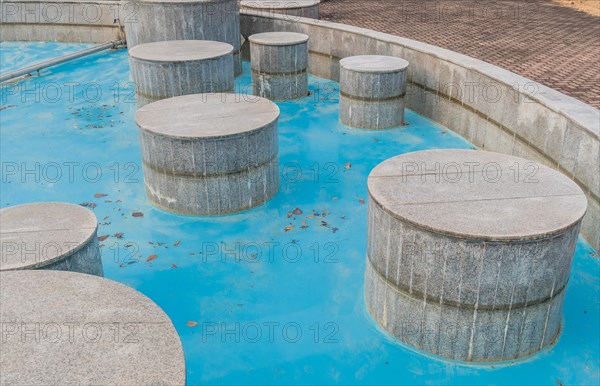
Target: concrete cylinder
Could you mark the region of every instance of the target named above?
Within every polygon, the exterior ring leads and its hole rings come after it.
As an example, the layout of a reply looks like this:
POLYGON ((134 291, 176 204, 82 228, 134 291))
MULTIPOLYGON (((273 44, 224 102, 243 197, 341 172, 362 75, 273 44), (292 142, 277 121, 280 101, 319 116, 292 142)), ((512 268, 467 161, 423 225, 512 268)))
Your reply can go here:
POLYGON ((584 193, 572 180, 556 171, 531 161, 503 154, 469 150, 434 150, 410 153, 386 160, 374 169, 368 177, 369 203, 367 262, 365 281, 365 299, 368 310, 381 326, 406 344, 433 354, 456 360, 474 362, 511 360, 535 353, 557 341, 560 332, 564 297, 582 218, 586 211, 587 203, 584 193))
POLYGON ((304 97, 308 95, 308 76, 307 72, 308 62, 308 35, 290 32, 267 32, 249 36, 252 73, 253 94, 273 100, 286 100, 304 97))
POLYGON ((0 363, 3 384, 14 385, 184 385, 186 377, 185 363, 182 346, 178 335, 168 316, 151 300, 134 289, 104 278, 71 272, 25 270, 0 272, 0 326, 14 330, 16 334, 4 334, 0 348, 0 363), (26 330, 30 338, 23 339, 21 335, 26 330))
POLYGON ((196 94, 166 99, 147 105, 138 111, 136 118, 140 131, 145 186, 149 200, 156 206, 172 212, 199 215, 217 215, 237 212, 257 206, 267 201, 277 192, 279 184, 277 123, 280 109, 273 102, 262 98, 239 94, 196 94))
POLYGON ((288 20, 295 20, 301 17, 311 18, 316 19, 320 19, 320 0, 241 0, 241 10, 249 10, 257 12, 265 16, 270 16, 276 14, 283 14, 288 16, 288 20))
POLYGON ((184 40, 208 40, 224 42, 233 46, 234 72, 236 76, 242 73, 240 49, 241 45, 239 6, 238 0, 135 0, 124 4, 122 12, 127 16, 124 20, 127 43, 129 49, 141 44, 161 41, 184 40))
POLYGON ((103 270, 97 236, 97 220, 95 215, 89 210, 78 205, 60 202, 40 202, 13 206, 0 210, 0 271, 41 269, 48 270, 58 270, 79 272, 103 277, 103 270))
POLYGON ((230 91, 234 88, 233 48, 230 44, 213 41, 191 40, 182 41, 157 42, 138 45, 129 50, 131 74, 135 84, 137 105, 140 108, 155 101, 176 96, 203 93, 217 93, 230 91))
POLYGON ((373 55, 347 57, 340 61, 340 121, 344 124, 352 127, 370 129, 382 129, 400 126, 404 119, 404 111, 405 103, 404 98, 406 91, 406 71, 409 64, 406 60, 394 57, 373 55))

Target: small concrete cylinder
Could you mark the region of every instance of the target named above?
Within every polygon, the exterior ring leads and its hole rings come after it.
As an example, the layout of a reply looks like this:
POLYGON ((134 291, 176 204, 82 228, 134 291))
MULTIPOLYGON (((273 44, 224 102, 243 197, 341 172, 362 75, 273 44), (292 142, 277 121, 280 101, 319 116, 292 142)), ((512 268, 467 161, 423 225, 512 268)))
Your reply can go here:
POLYGON ((320 19, 320 0, 241 0, 241 10, 250 10, 258 12, 262 15, 266 16, 270 16, 274 14, 283 14, 288 16, 288 20, 295 20, 299 17, 303 17, 316 19, 320 19))
POLYGON ((382 129, 400 126, 404 119, 406 84, 406 71, 409 65, 406 60, 394 57, 373 55, 347 57, 340 61, 340 122, 352 127, 370 129, 382 129))
POLYGON ((2 384, 14 385, 184 385, 186 378, 185 360, 180 339, 169 317, 151 300, 137 291, 124 285, 104 278, 71 272, 26 270, 0 272, 0 326, 15 329, 16 334, 3 334, 0 350, 0 367, 2 371, 2 384), (30 338, 24 339, 20 334, 29 331, 30 338))
POLYGON ((236 76, 242 73, 240 49, 241 45, 239 6, 238 0, 134 0, 124 4, 121 12, 125 14, 124 21, 128 47, 129 49, 141 44, 162 41, 185 40, 208 40, 224 42, 233 46, 233 52, 234 72, 236 76))
POLYGON ((308 35, 290 32, 267 32, 249 36, 252 73, 253 94, 273 100, 286 100, 304 97, 308 95, 308 76, 307 72, 308 62, 308 35))
POLYGON ((138 111, 136 118, 140 131, 145 186, 149 200, 156 206, 172 212, 199 215, 217 215, 237 212, 257 206, 267 201, 277 192, 279 184, 277 122, 280 110, 273 102, 262 98, 239 94, 197 94, 166 99, 147 105, 138 111))
POLYGON ((129 50, 131 74, 135 84, 138 109, 158 100, 176 96, 203 93, 217 93, 230 91, 234 88, 233 48, 230 44, 213 41, 191 40, 182 41, 156 42, 139 45, 129 50))
POLYGON ((497 153, 468 150, 433 150, 410 153, 389 159, 375 167, 368 178, 369 206, 367 261, 365 280, 365 299, 368 310, 380 325, 404 343, 433 354, 460 361, 477 362, 511 360, 532 354, 556 342, 560 333, 564 297, 581 221, 587 206, 586 196, 576 183, 557 171, 524 159, 497 153))
POLYGON ((97 236, 97 220, 95 215, 89 210, 78 205, 59 202, 40 202, 13 206, 0 210, 0 271, 41 269, 48 270, 58 270, 79 272, 103 277, 103 270, 97 236))

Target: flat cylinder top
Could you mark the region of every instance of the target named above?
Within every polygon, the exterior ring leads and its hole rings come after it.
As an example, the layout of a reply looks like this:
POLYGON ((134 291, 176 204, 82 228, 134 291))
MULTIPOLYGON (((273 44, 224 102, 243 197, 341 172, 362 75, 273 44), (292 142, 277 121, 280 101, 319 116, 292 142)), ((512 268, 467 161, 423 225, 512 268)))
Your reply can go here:
POLYGON ((131 2, 144 3, 161 3, 166 5, 173 4, 191 4, 196 3, 200 4, 207 3, 223 3, 236 1, 238 0, 127 0, 131 2))
POLYGON ((368 189, 371 198, 391 216, 420 228, 434 232, 468 239, 485 240, 531 240, 562 233, 569 227, 580 221, 586 212, 587 202, 585 194, 576 183, 561 173, 540 164, 521 158, 499 153, 470 150, 430 150, 404 154, 384 161, 373 169, 368 178, 368 189))
POLYGON ((3 341, 0 361, 3 372, 3 379, 8 384, 117 385, 183 385, 185 381, 185 365, 181 343, 173 325, 167 315, 151 300, 134 289, 113 281, 95 276, 72 272, 47 270, 0 271, 0 323, 28 323, 53 324, 52 337, 62 337, 54 332, 58 326, 63 338, 54 340, 19 339, 17 335, 3 341), (87 332, 82 326, 95 325, 89 331, 89 336, 97 339, 80 339, 87 332))
POLYGON ((229 44, 221 42, 204 40, 176 40, 174 41, 165 41, 142 44, 134 47, 129 50, 129 56, 135 59, 147 61, 164 62, 181 62, 206 60, 221 57, 233 53, 233 46, 229 44))
POLYGON ((304 43, 309 40, 309 36, 304 34, 291 32, 267 32, 251 35, 248 39, 250 43, 262 45, 276 46, 281 45, 281 46, 294 45, 304 43))
POLYGON ((341 68, 354 72, 377 73, 388 73, 404 71, 408 68, 409 62, 403 59, 389 56, 373 55, 363 55, 359 56, 352 56, 340 60, 340 64, 341 68))
POLYGON ((0 251, 0 271, 20 269, 34 269, 48 265, 72 254, 86 246, 93 238, 97 229, 97 220, 95 215, 89 210, 78 205, 60 202, 39 202, 8 207, 0 210, 0 243, 2 247, 0 251))
POLYGON ((240 3, 242 7, 250 8, 263 9, 295 9, 312 7, 320 4, 321 0, 244 0, 240 3))
POLYGON ((221 94, 195 94, 165 99, 149 104, 137 111, 136 118, 136 123, 143 130, 159 135, 177 138, 213 138, 233 136, 258 130, 271 124, 279 118, 280 110, 276 104, 267 99, 244 94, 223 93, 221 94))

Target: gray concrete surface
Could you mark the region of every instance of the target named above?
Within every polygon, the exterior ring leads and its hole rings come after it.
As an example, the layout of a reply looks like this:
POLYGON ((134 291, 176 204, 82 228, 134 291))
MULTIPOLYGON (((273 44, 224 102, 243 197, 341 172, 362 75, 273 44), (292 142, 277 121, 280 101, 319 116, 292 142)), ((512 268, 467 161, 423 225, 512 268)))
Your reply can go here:
POLYGON ((233 45, 234 72, 236 76, 242 73, 240 50, 241 44, 239 10, 238 0, 180 0, 176 1, 142 0, 125 1, 124 5, 136 10, 134 17, 124 20, 125 31, 127 36, 128 47, 132 48, 140 44, 161 41, 184 40, 210 40, 224 42, 233 45))
POLYGON ((581 222, 587 206, 585 195, 575 183, 557 171, 524 159, 497 153, 469 150, 432 150, 406 154, 383 161, 369 175, 369 213, 366 280, 365 297, 368 309, 381 325, 405 343, 434 354, 465 361, 494 361, 514 359, 534 353, 553 342, 559 333, 562 316, 562 298, 566 289, 581 222), (452 322, 469 331, 448 345, 444 331, 452 322))
POLYGON ((280 108, 269 100, 250 95, 225 93, 221 94, 198 94, 165 99, 148 105, 137 111, 136 122, 140 129, 144 175, 147 194, 151 202, 157 206, 172 212, 201 215, 213 215, 231 213, 254 207, 265 202, 277 192, 279 185, 277 123, 280 108))
POLYGON ((284 32, 269 32, 249 36, 252 75, 253 93, 255 95, 273 100, 288 100, 308 96, 308 36, 303 34, 284 32))
POLYGON ((204 93, 216 93, 232 91, 234 86, 233 46, 222 42, 199 40, 179 40, 175 41, 147 43, 139 45, 129 50, 129 54, 131 74, 135 84, 137 105, 140 108, 155 101, 175 96, 204 93))
POLYGON ((319 19, 320 15, 320 0, 242 0, 240 3, 242 9, 247 9, 257 11, 264 15, 283 14, 289 19, 292 20, 302 17, 315 19, 319 19))
POLYGON ((182 345, 173 324, 165 313, 151 300, 133 289, 116 282, 94 276, 70 272, 28 270, 26 271, 0 271, 0 322, 3 334, 0 346, 0 385, 184 385, 186 374, 182 345))
POLYGON ((344 58, 340 62, 340 121, 349 126, 370 129, 382 129, 401 126, 404 120, 404 111, 405 105, 404 98, 406 91, 406 75, 409 64, 406 60, 394 57, 375 55, 362 55, 344 58))
POLYGON ((35 269, 61 270, 79 272, 95 275, 102 276, 103 270, 97 238, 97 219, 93 212, 78 205, 59 202, 39 202, 8 207, 0 210, 0 271, 35 269))

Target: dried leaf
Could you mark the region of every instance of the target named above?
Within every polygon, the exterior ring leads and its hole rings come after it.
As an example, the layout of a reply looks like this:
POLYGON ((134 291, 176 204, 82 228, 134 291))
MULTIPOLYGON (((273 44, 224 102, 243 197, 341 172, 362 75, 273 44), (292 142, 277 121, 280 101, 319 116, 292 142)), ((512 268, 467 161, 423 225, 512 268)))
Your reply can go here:
POLYGON ((124 234, 125 233, 117 232, 119 233, 115 233, 114 236, 115 238, 119 239, 123 238, 124 234))
POLYGON ((195 327, 199 324, 195 321, 187 321, 186 324, 187 326, 191 327, 195 327))
POLYGON ((365 200, 361 198, 358 200, 360 204, 365 204, 365 200))
POLYGON ((300 208, 295 208, 292 212, 292 214, 297 215, 301 215, 303 213, 302 210, 298 209, 300 208))
POLYGON ((103 241, 107 239, 110 236, 108 235, 102 235, 104 236, 99 236, 98 239, 99 241, 103 241))
POLYGON ((332 229, 333 233, 336 233, 339 229, 340 228, 334 227, 332 229))
POLYGON ((332 199, 333 201, 337 201, 338 199, 337 195, 336 197, 333 197, 332 199))
POLYGON ((176 264, 172 264, 171 268, 175 269, 178 268, 176 264))
POLYGON ((346 162, 345 167, 345 169, 349 170, 349 168, 350 170, 352 166, 350 162, 346 162))
POLYGON ((146 262, 147 261, 148 262, 155 260, 158 256, 155 254, 151 255, 147 258, 146 262))
POLYGON ((133 212, 132 215, 134 217, 143 217, 144 215, 144 213, 143 212, 135 211, 137 212, 133 212))
POLYGON ((100 198, 108 196, 106 195, 108 194, 101 193, 98 193, 94 194, 95 199, 96 198, 100 198))
POLYGON ((285 227, 284 230, 286 232, 287 232, 293 229, 294 227, 293 225, 289 225, 285 227))
POLYGON ((179 246, 181 242, 181 240, 180 240, 175 243, 174 244, 175 247, 179 246))
POLYGON ((304 229, 306 229, 308 227, 306 221, 304 220, 302 220, 301 224, 301 228, 304 229))

